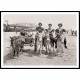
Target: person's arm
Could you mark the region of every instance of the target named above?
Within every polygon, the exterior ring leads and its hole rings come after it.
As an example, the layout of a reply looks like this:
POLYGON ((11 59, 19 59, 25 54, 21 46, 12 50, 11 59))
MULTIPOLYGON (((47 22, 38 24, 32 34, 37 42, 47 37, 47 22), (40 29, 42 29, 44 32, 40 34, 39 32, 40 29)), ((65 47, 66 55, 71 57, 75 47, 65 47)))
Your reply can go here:
POLYGON ((38 31, 38 27, 36 27, 36 31, 38 31))
POLYGON ((44 31, 44 28, 42 28, 42 31, 44 31))
POLYGON ((55 33, 56 35, 61 36, 61 34, 57 28, 55 31, 55 33))

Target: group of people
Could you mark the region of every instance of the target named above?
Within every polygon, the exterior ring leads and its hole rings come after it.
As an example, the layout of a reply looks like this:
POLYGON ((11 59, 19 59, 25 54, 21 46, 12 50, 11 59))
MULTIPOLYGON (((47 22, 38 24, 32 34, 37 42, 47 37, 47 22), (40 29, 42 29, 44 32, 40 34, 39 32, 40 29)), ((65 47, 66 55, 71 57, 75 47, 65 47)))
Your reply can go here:
MULTIPOLYGON (((43 28, 42 26, 43 26, 41 22, 40 22, 36 28, 35 42, 35 49, 34 49, 37 54, 39 52, 41 55, 43 50, 43 45, 46 49, 46 53, 49 53, 52 46, 53 48, 53 52, 55 48, 56 52, 57 51, 60 56, 62 56, 60 55, 64 52, 63 49, 63 45, 66 49, 67 48, 66 43, 67 43, 66 36, 63 36, 65 35, 63 34, 67 32, 63 29, 62 28, 63 24, 62 26, 62 23, 60 23, 58 24, 58 28, 56 29, 51 29, 53 28, 52 25, 53 24, 48 24, 48 28, 46 29, 43 28)), ((22 39, 24 40, 21 40, 25 42, 25 38, 24 38, 27 34, 27 36, 31 36, 33 35, 29 32, 31 31, 26 31, 26 33, 24 29, 22 29, 20 33, 21 36, 22 34, 21 39, 22 39)))
MULTIPOLYGON (((45 46, 46 50, 46 55, 48 53, 49 55, 52 47, 53 49, 53 54, 55 50, 58 54, 58 56, 62 56, 63 51, 64 53, 63 46, 66 48, 67 48, 66 43, 67 43, 66 36, 64 36, 64 33, 66 33, 65 29, 62 29, 62 25, 63 27, 62 23, 59 23, 58 26, 60 28, 55 29, 51 29, 53 28, 52 25, 53 24, 48 24, 48 28, 46 29, 45 30, 42 26, 42 23, 39 23, 35 30, 36 30, 35 38, 34 41, 35 39, 34 44, 34 49, 35 53, 39 53, 42 54, 44 50, 43 49, 45 46)), ((33 39, 31 38, 33 34, 29 31, 31 30, 28 31, 24 30, 24 28, 20 31, 20 35, 18 36, 16 36, 10 37, 11 41, 11 45, 13 49, 14 55, 15 57, 16 53, 18 57, 20 50, 22 53, 23 50, 21 49, 23 49, 26 38, 28 39, 29 38, 33 39)))
MULTIPOLYGON (((63 51, 63 43, 65 48, 67 48, 66 43, 67 43, 66 36, 63 35, 64 34, 64 32, 67 32, 64 29, 62 29, 62 27, 63 26, 62 23, 60 23, 58 25, 59 28, 56 29, 52 29, 52 24, 48 24, 48 29, 45 29, 42 27, 42 23, 40 23, 38 24, 38 27, 36 27, 36 35, 35 36, 36 39, 35 39, 36 41, 35 42, 36 42, 36 45, 39 45, 35 47, 38 48, 39 51, 40 51, 41 54, 43 49, 43 44, 45 46, 46 45, 46 52, 48 52, 48 54, 51 48, 51 46, 53 47, 54 50, 54 47, 55 47, 57 52, 58 52, 58 55, 62 56, 62 53, 65 52, 63 51), (39 43, 37 44, 37 42, 39 43), (37 41, 38 38, 38 41, 37 41), (47 38, 45 39, 45 38, 47 38), (54 46, 54 45, 56 45, 54 46)), ((37 49, 36 50, 37 50, 37 49)))

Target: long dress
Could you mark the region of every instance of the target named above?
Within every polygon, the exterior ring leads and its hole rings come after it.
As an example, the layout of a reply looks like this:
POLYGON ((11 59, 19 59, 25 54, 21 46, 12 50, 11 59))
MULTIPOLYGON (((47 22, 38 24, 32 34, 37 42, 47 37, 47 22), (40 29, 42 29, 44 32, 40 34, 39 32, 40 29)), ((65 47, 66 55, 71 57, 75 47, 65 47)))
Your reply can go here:
POLYGON ((37 27, 36 29, 37 33, 35 37, 35 51, 39 51, 40 55, 42 52, 42 40, 44 28, 42 27, 37 27))
POLYGON ((62 55, 63 51, 63 47, 62 40, 62 35, 63 33, 61 28, 56 30, 59 30, 56 32, 57 38, 57 50, 59 53, 58 54, 62 55))

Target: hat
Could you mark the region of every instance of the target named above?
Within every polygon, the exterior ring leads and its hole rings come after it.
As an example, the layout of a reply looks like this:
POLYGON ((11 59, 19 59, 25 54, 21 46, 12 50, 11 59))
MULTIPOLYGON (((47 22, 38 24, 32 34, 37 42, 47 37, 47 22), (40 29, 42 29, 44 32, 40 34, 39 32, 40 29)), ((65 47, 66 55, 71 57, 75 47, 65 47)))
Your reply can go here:
POLYGON ((61 27, 63 26, 62 23, 59 23, 58 26, 61 27))
POLYGON ((48 24, 48 26, 51 25, 52 27, 52 24, 48 24))
POLYGON ((42 25, 42 23, 40 21, 38 25, 42 25))

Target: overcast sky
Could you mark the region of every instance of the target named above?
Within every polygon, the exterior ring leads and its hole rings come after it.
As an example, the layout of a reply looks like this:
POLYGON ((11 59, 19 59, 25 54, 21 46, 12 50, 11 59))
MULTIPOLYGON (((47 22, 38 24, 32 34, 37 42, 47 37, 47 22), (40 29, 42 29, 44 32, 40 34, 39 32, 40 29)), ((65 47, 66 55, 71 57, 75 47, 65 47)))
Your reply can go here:
POLYGON ((32 23, 39 24, 37 23, 42 22, 44 28, 47 28, 49 23, 50 23, 54 26, 51 28, 58 28, 58 23, 62 23, 63 24, 63 28, 68 29, 76 29, 77 27, 77 23, 76 18, 77 20, 76 14, 5 14, 3 17, 3 21, 4 23, 7 19, 10 24, 23 23, 32 23))

